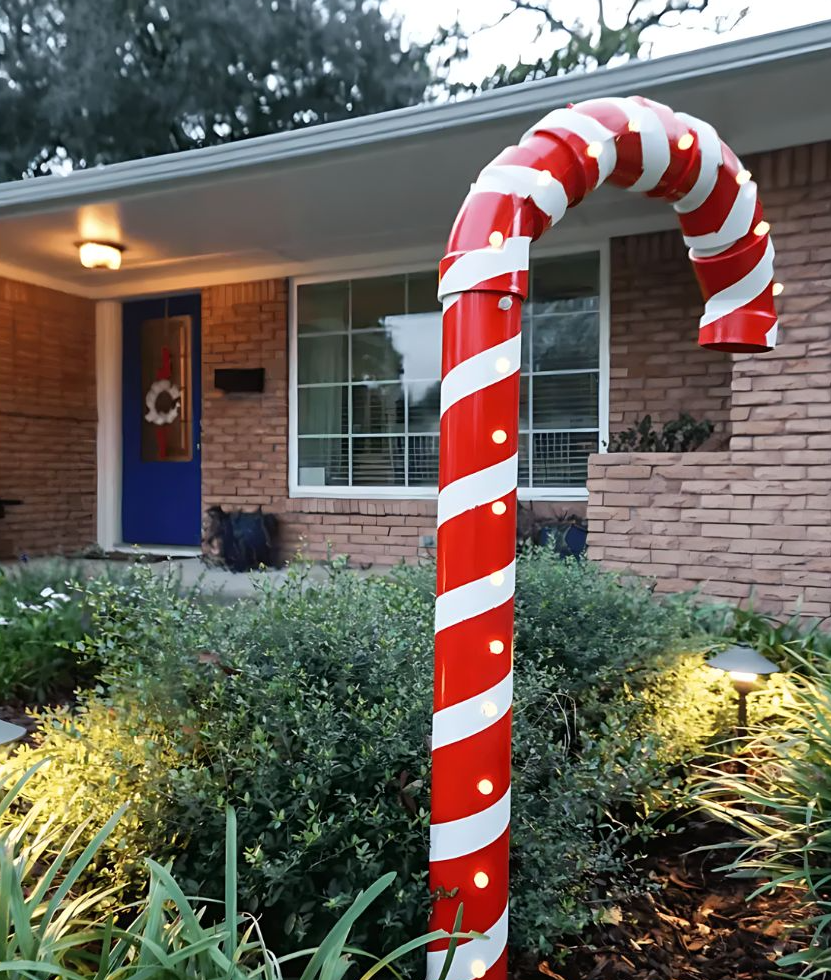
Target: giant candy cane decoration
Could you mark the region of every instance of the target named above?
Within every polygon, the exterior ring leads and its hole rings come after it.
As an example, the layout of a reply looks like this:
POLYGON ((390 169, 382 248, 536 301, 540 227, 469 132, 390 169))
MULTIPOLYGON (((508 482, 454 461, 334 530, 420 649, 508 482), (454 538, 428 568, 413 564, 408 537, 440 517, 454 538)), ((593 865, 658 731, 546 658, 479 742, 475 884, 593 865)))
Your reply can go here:
MULTIPOLYGON (((641 97, 592 100, 551 112, 483 170, 460 209, 440 271, 443 324, 438 535, 430 882, 433 895, 432 927, 451 929, 459 903, 464 902, 464 927, 488 935, 460 945, 447 980, 505 977, 506 967, 510 793, 510 751, 521 303, 526 296, 530 244, 603 181, 673 202, 705 301, 698 343, 712 349, 735 352, 768 351, 775 345, 777 324, 773 303, 773 248, 749 172, 707 123, 641 97)), ((428 951, 428 979, 437 977, 447 944, 439 942, 428 951)))

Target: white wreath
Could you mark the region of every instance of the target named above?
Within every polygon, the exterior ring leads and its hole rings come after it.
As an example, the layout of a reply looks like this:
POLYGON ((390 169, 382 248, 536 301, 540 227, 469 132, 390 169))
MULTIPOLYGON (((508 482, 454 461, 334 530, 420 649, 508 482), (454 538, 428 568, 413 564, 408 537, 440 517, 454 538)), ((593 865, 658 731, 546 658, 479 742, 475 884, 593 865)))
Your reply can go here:
POLYGON ((179 388, 168 379, 160 379, 153 382, 148 391, 145 400, 148 410, 145 416, 146 421, 159 426, 172 423, 179 416, 181 394, 179 388), (157 407, 158 396, 166 391, 173 403, 171 408, 165 412, 159 411, 157 407))

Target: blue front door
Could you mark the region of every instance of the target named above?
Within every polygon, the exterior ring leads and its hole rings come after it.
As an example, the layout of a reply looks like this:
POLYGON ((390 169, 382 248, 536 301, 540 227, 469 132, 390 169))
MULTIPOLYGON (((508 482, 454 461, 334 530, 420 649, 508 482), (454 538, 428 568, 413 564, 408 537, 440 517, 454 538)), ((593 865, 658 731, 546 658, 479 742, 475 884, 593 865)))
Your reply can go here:
POLYGON ((123 542, 150 545, 198 545, 201 537, 201 488, 200 417, 201 413, 200 298, 198 294, 124 303, 123 311, 123 407, 122 534, 123 542))

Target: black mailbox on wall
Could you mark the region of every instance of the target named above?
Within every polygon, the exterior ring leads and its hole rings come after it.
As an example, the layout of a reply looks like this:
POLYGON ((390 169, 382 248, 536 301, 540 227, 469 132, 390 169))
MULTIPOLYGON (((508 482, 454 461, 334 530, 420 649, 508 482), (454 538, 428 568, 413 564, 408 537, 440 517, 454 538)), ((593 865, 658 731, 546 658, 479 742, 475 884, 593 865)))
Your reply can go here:
POLYGON ((261 393, 264 389, 264 368, 255 368, 237 369, 228 368, 224 369, 215 369, 214 376, 214 388, 230 393, 261 393))

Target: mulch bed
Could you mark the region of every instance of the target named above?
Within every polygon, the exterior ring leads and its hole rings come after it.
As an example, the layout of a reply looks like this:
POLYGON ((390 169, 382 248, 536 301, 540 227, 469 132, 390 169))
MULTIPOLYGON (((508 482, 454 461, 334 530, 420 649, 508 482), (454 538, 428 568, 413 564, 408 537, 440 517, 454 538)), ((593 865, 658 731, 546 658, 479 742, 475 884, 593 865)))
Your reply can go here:
POLYGON ((747 899, 762 882, 729 878, 714 869, 728 861, 725 851, 687 852, 725 836, 720 824, 695 824, 674 840, 664 841, 663 852, 645 859, 645 869, 656 889, 631 901, 622 911, 620 923, 599 927, 595 934, 581 944, 568 949, 564 961, 560 957, 539 965, 538 972, 556 980, 761 980, 786 975, 775 963, 778 958, 806 944, 808 933, 802 924, 808 913, 797 908, 800 894, 789 888, 747 899))

